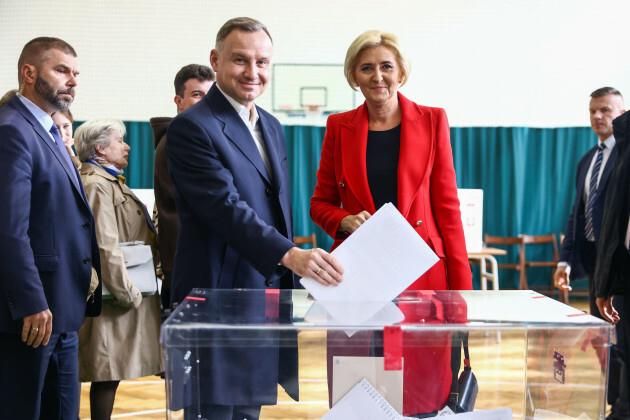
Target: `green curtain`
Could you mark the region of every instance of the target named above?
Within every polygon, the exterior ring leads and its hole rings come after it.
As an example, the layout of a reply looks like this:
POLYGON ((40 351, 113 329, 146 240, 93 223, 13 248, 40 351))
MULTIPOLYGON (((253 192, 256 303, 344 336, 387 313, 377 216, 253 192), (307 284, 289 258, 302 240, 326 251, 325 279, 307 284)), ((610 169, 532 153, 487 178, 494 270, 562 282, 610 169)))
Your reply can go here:
MULTIPOLYGON (((520 233, 541 234, 563 232, 574 199, 576 165, 581 156, 598 141, 589 127, 549 128, 505 127, 453 127, 450 132, 458 187, 484 189, 484 233, 501 236, 513 236, 520 233)), ((325 128, 306 126, 284 126, 289 164, 295 235, 304 236, 316 231, 319 246, 327 250, 332 244, 332 240, 310 220, 309 202, 314 189, 325 128)), ((148 122, 125 122, 128 131, 126 140, 131 147, 129 165, 125 172, 130 188, 153 188, 153 160, 154 152, 152 131, 148 122)), ((549 285, 549 269, 532 269, 527 275, 531 285, 549 285)), ((501 271, 501 288, 517 288, 518 278, 509 271, 501 271)), ((527 258, 542 259, 552 250, 541 247, 533 249, 527 258)), ((504 260, 517 258, 514 250, 504 260)))
MULTIPOLYGON (((456 127, 451 129, 451 137, 458 187, 484 189, 484 203, 483 232, 498 236, 515 236, 521 233, 532 235, 564 232, 575 194, 575 180, 577 163, 583 154, 597 143, 597 138, 589 127, 580 127, 545 129, 521 127, 481 127, 470 128, 456 127)), ((530 286, 549 286, 551 279, 550 268, 531 268, 526 272, 530 286)), ((532 260, 548 260, 552 252, 551 246, 537 245, 528 250, 527 259, 532 260)), ((513 270, 500 270, 501 288, 518 288, 518 278, 513 270)), ((496 257, 500 261, 517 261, 516 249, 510 249, 506 257, 496 257)), ((476 275, 475 284, 478 288, 478 280, 476 275)))

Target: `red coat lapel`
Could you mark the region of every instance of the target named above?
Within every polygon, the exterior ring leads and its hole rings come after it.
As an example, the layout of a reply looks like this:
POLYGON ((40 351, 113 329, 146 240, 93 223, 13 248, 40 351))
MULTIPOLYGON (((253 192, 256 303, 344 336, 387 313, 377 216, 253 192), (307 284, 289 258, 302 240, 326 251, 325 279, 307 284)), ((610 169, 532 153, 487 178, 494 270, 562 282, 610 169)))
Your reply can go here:
POLYGON ((435 152, 433 145, 435 140, 433 136, 434 130, 430 123, 429 114, 424 112, 414 103, 398 93, 401 110, 401 139, 398 170, 398 208, 404 217, 407 217, 412 203, 416 197, 427 174, 429 166, 435 152))
POLYGON ((360 203, 363 208, 371 214, 375 212, 374 205, 367 179, 366 164, 366 153, 368 129, 368 121, 367 108, 365 104, 356 109, 349 119, 343 122, 341 128, 341 156, 344 156, 342 163, 343 173, 346 178, 341 180, 352 193, 360 203))

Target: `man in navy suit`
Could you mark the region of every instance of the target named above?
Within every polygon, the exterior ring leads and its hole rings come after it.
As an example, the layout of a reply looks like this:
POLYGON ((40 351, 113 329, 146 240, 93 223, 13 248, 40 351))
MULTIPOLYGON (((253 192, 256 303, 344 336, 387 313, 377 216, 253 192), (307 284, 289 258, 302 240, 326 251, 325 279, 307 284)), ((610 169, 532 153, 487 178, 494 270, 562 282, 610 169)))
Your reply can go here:
MULTIPOLYGON (((268 86, 273 45, 269 33, 263 24, 251 18, 235 18, 225 23, 217 35, 215 48, 211 51, 210 62, 217 75, 216 82, 203 99, 174 118, 168 129, 166 146, 169 170, 173 179, 180 226, 171 287, 171 300, 174 306, 182 302, 194 287, 211 288, 287 289, 299 287, 295 274, 314 278, 324 284, 337 285, 342 279, 342 269, 336 259, 322 249, 302 250, 292 242, 292 219, 289 193, 288 164, 282 128, 277 119, 253 103, 268 86)), ((232 383, 243 380, 237 369, 246 366, 261 366, 265 369, 253 368, 247 376, 254 389, 278 376, 278 354, 270 350, 266 356, 248 355, 248 360, 234 361, 232 375, 207 379, 216 381, 216 386, 209 387, 203 398, 215 418, 256 419, 261 405, 274 402, 252 392, 242 395, 244 388, 232 383)), ((213 360, 234 360, 229 353, 216 349, 212 354, 213 360)), ((277 384, 268 384, 274 396, 277 384)))
POLYGON ((0 268, 0 403, 3 418, 20 419, 76 419, 78 415, 80 386, 78 379, 78 331, 84 317, 99 315, 101 306, 101 288, 96 286, 100 263, 92 213, 86 199, 79 176, 67 153, 51 117, 52 113, 69 107, 74 97, 78 74, 76 52, 68 43, 56 38, 36 38, 25 45, 18 62, 20 93, 10 99, 0 112, 0 268))
POLYGON ((289 192, 288 166, 283 131, 277 119, 253 103, 263 93, 269 81, 272 41, 264 25, 250 18, 236 18, 227 22, 217 34, 216 48, 211 51, 211 64, 217 75, 217 81, 201 101, 178 115, 169 126, 167 137, 168 166, 174 182, 176 204, 181 222, 172 283, 172 302, 178 304, 194 287, 217 288, 251 288, 255 289, 300 287, 290 270, 299 275, 312 277, 324 284, 337 284, 341 279, 341 268, 334 258, 321 249, 303 251, 292 242, 292 220, 289 192))
MULTIPOLYGON (((594 279, 597 302, 601 315, 607 320, 618 325, 621 321, 623 328, 623 335, 619 335, 620 327, 616 328, 618 335, 617 339, 618 347, 624 345, 623 349, 629 349, 630 329, 630 322, 622 318, 624 314, 630 314, 630 294, 630 140, 630 114, 626 113, 614 120, 613 127, 619 155, 610 179, 610 185, 605 204, 604 216, 598 250, 598 257, 594 279), (620 295, 625 298, 619 300, 620 295)), ((630 365, 630 352, 622 351, 621 356, 626 366, 630 365)), ((630 377, 627 377, 625 385, 630 389, 630 377)), ((623 418, 612 413, 608 418, 623 418)))
MULTIPOLYGON (((589 150, 578 163, 576 181, 576 194, 565 232, 565 238, 562 245, 559 264, 554 276, 556 287, 565 290, 570 290, 570 280, 581 278, 589 278, 589 305, 591 314, 601 318, 596 302, 593 279, 597 257, 597 246, 600 236, 604 206, 609 179, 618 153, 615 137, 613 133, 613 120, 625 112, 623 99, 619 91, 610 87, 603 87, 592 92, 589 107, 591 126, 599 140, 598 145, 589 150)), ((627 395, 624 382, 619 376, 611 375, 609 382, 608 402, 613 406, 613 412, 621 410, 627 412, 627 401, 625 396, 618 405, 617 400, 622 394, 627 395), (624 384, 620 389, 619 383, 624 384)), ((611 353, 611 372, 619 373, 623 370, 620 359, 613 349, 611 353)))

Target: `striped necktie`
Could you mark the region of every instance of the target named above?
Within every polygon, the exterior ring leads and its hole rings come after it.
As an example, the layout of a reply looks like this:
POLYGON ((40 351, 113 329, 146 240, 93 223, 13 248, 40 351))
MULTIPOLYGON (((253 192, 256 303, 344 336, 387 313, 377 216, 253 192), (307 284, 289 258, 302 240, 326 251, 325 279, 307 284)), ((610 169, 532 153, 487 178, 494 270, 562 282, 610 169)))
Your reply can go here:
POLYGON ((602 163, 603 155, 603 151, 606 147, 605 143, 600 143, 597 147, 598 149, 589 184, 589 192, 586 206, 585 223, 585 235, 587 240, 591 242, 595 242, 595 238, 593 226, 593 214, 594 200, 598 191, 598 179, 602 163))

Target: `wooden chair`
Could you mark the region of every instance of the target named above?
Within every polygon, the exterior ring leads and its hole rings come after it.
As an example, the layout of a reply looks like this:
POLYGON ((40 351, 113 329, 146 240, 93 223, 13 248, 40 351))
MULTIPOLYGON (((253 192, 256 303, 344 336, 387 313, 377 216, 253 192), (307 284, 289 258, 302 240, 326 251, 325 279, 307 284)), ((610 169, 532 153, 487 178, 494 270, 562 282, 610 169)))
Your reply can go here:
POLYGON ((494 236, 486 234, 485 236, 484 243, 488 246, 494 246, 498 245, 502 247, 509 246, 518 246, 518 260, 513 263, 502 263, 498 264, 498 268, 515 270, 519 272, 519 289, 527 290, 527 284, 524 265, 525 257, 524 252, 525 250, 522 237, 520 236, 512 237, 494 236))
POLYGON ((523 240, 523 250, 528 245, 540 245, 551 244, 552 248, 552 252, 551 259, 532 261, 526 259, 528 253, 524 252, 523 253, 525 257, 524 262, 525 269, 532 267, 548 267, 551 269, 550 280, 548 290, 540 289, 538 291, 545 294, 549 294, 552 298, 558 293, 559 300, 565 303, 568 303, 568 295, 566 291, 561 291, 555 288, 553 276, 559 261, 559 256, 558 245, 555 233, 551 233, 544 235, 529 235, 527 234, 519 235, 523 240))
POLYGON ((516 262, 499 264, 498 268, 512 269, 519 272, 519 290, 537 289, 529 286, 527 279, 527 269, 534 267, 547 267, 551 268, 550 281, 549 286, 543 289, 537 288, 539 292, 550 295, 552 297, 558 294, 560 300, 566 303, 568 302, 568 296, 555 288, 553 280, 553 274, 559 260, 559 255, 558 246, 555 233, 544 235, 535 235, 521 234, 515 237, 502 237, 485 235, 485 241, 486 245, 494 245, 505 246, 516 245, 518 248, 518 256, 516 262), (550 260, 540 260, 532 261, 527 259, 527 246, 542 245, 551 244, 552 248, 552 254, 550 260))
POLYGON ((293 242, 298 246, 310 244, 313 249, 318 247, 317 246, 316 235, 317 234, 313 233, 311 235, 307 236, 294 236, 293 238, 293 242))

